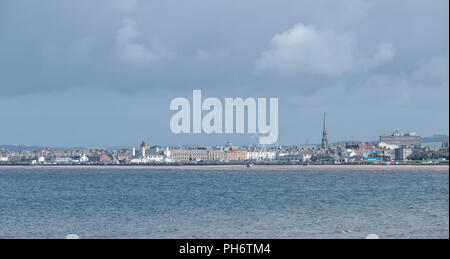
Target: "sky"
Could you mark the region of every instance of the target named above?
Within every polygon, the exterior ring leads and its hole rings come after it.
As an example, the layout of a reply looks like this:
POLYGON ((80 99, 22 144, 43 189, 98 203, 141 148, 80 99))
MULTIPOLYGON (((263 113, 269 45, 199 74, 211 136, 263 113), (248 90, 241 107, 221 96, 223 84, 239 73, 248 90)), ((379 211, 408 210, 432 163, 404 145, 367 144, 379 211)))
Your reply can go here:
POLYGON ((321 143, 323 113, 327 112, 327 126, 329 142, 352 140, 374 141, 398 128, 403 132, 415 131, 421 135, 449 134, 449 1, 445 0, 341 0, 303 1, 249 0, 245 1, 231 0, 150 1, 146 0, 1 0, 0 5, 0 144, 101 147, 138 145, 143 139, 154 145, 221 145, 228 141, 239 145, 258 144, 254 134, 173 134, 170 129, 170 118, 175 112, 169 109, 170 101, 178 96, 192 100, 193 89, 201 89, 203 97, 230 98, 279 98, 279 145, 321 143))

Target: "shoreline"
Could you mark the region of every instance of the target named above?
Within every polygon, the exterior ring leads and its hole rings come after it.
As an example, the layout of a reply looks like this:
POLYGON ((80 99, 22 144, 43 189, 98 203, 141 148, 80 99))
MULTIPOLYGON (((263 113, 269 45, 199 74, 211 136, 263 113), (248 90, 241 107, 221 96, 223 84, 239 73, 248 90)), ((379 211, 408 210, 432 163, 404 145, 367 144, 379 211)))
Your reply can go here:
POLYGON ((3 169, 137 169, 144 170, 148 169, 161 170, 173 170, 177 169, 186 170, 263 170, 292 170, 296 171, 315 170, 382 170, 386 171, 395 170, 409 170, 444 171, 449 171, 449 165, 306 165, 308 166, 300 165, 255 165, 249 168, 245 165, 29 165, 31 166, 23 165, 0 165, 0 170, 3 169))

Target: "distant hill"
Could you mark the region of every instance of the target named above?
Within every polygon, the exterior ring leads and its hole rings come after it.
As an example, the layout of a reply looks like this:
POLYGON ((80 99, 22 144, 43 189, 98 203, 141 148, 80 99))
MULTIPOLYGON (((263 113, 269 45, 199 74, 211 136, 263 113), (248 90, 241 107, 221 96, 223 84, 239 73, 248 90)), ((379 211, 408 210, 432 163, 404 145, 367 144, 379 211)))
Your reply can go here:
POLYGON ((0 145, 0 148, 2 148, 13 152, 30 151, 48 149, 56 150, 67 151, 82 150, 86 148, 80 147, 55 147, 41 146, 37 146, 17 145, 0 145))
POLYGON ((426 137, 422 137, 422 143, 432 143, 441 142, 445 139, 447 139, 450 137, 447 135, 437 134, 437 135, 426 137))
MULTIPOLYGON (((29 151, 42 150, 47 149, 63 151, 68 151, 85 150, 89 148, 81 147, 57 147, 41 146, 37 146, 17 145, 0 145, 0 149, 5 149, 14 152, 29 151)), ((118 150, 126 149, 129 147, 119 146, 111 146, 113 147, 99 148, 97 149, 113 150, 117 151, 118 150)))

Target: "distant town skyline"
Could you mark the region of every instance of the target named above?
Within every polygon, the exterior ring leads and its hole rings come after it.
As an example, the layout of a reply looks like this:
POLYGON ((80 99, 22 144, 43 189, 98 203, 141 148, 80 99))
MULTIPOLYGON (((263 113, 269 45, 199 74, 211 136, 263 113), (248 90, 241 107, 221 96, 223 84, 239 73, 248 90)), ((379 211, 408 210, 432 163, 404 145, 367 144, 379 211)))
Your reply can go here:
MULTIPOLYGON (((93 149, 110 149, 112 150, 127 149, 131 150, 134 146, 136 148, 143 141, 154 146, 167 147, 165 146, 176 147, 220 147, 230 143, 240 146, 265 147, 263 146, 272 147, 277 145, 263 145, 256 143, 253 144, 249 143, 234 143, 229 141, 221 143, 193 144, 171 145, 155 141, 149 143, 149 140, 145 139, 137 139, 134 142, 127 145, 115 145, 93 146, 62 146, 40 145, 18 144, 10 144, 0 143, 0 149, 2 148, 14 150, 34 150, 45 148, 61 150, 70 150, 93 149)), ((449 138, 449 135, 443 134, 435 134, 431 136, 420 136, 422 140, 422 144, 428 145, 433 144, 436 146, 440 146, 443 140, 449 138)), ((396 129, 393 130, 395 131, 388 134, 381 135, 375 140, 365 140, 349 139, 330 142, 329 145, 343 145, 350 142, 359 143, 379 143, 382 136, 390 136, 394 134, 396 129)), ((287 145, 278 144, 281 146, 312 146, 323 147, 323 143, 310 143, 309 141, 305 141, 305 143, 291 143, 287 145)), ((401 134, 408 134, 412 132, 401 132, 401 134)))
POLYGON ((229 97, 279 98, 278 145, 288 145, 311 143, 320 144, 323 137, 323 113, 327 114, 326 136, 329 143, 351 140, 374 141, 398 128, 403 132, 416 132, 422 136, 449 133, 449 2, 445 0, 428 1, 422 0, 375 1, 363 0, 286 1, 260 0, 241 1, 231 5, 228 1, 173 1, 110 0, 50 1, 5 0, 0 2, 0 144, 63 147, 94 147, 129 146, 143 139, 155 144, 170 145, 222 145, 229 141, 240 145, 257 145, 259 136, 254 134, 198 134, 176 135, 171 132, 169 122, 172 115, 169 106, 173 98, 191 96, 194 89, 201 89, 203 94, 221 99, 229 97))
POLYGON ((351 165, 370 164, 424 164, 431 165, 448 164, 448 137, 436 136, 428 139, 427 141, 440 142, 438 146, 433 143, 423 143, 421 136, 414 132, 402 133, 397 129, 389 136, 380 136, 380 140, 375 142, 353 141, 337 144, 328 144, 326 126, 326 117, 324 113, 323 136, 321 145, 301 145, 279 146, 270 145, 262 146, 240 146, 229 142, 224 145, 213 145, 169 146, 153 144, 143 140, 139 146, 135 145, 131 147, 103 149, 93 148, 88 149, 82 148, 68 149, 4 146, 0 145, 0 166, 29 165, 53 166, 60 165, 149 165, 191 164, 215 165, 238 164, 247 164, 248 168, 255 164, 288 164, 317 165, 326 164, 330 165, 343 164, 351 165))

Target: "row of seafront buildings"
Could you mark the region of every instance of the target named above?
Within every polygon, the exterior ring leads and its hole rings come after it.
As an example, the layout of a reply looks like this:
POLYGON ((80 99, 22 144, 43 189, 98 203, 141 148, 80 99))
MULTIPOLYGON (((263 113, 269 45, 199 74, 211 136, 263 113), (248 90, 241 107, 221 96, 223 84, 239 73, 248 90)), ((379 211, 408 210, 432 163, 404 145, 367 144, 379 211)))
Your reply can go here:
POLYGON ((442 147, 422 146, 421 136, 413 132, 403 134, 397 129, 390 136, 381 136, 379 142, 374 143, 356 142, 349 142, 338 144, 329 144, 326 126, 326 117, 324 113, 324 119, 321 145, 278 146, 262 147, 255 146, 241 147, 236 147, 229 143, 222 147, 169 147, 151 146, 143 140, 138 150, 134 147, 130 149, 112 150, 95 149, 68 151, 53 150, 49 149, 29 151, 12 152, 0 148, 0 164, 107 164, 158 164, 181 163, 232 163, 247 162, 274 163, 316 163, 331 164, 361 162, 370 161, 370 162, 403 161, 408 160, 411 155, 420 152, 438 152, 439 156, 444 156, 444 160, 448 160, 448 136, 442 143, 442 147))
POLYGON ((132 164, 161 163, 182 163, 189 162, 212 161, 224 162, 229 161, 271 160, 275 160, 277 152, 263 148, 250 148, 234 147, 230 142, 224 147, 196 147, 190 148, 186 147, 174 148, 162 148, 158 146, 151 147, 147 142, 143 141, 139 150, 133 147, 130 162, 132 164))
POLYGON ((170 147, 150 146, 147 142, 143 141, 140 148, 122 149, 118 150, 98 149, 70 150, 65 151, 48 149, 35 150, 11 151, 0 148, 0 164, 21 165, 73 165, 77 164, 84 165, 107 164, 157 164, 180 163, 211 162, 221 163, 249 161, 272 161, 276 159, 277 155, 276 148, 252 147, 236 147, 229 143, 223 147, 170 147))
POLYGON ((118 150, 92 149, 65 151, 47 149, 28 151, 20 151, 14 152, 0 148, 0 164, 48 164, 52 165, 77 164, 93 165, 98 164, 167 164, 176 163, 180 164, 201 163, 211 164, 234 163, 279 163, 283 164, 304 163, 332 164, 370 162, 405 161, 412 155, 418 152, 437 152, 444 150, 444 158, 448 158, 448 139, 442 142, 442 147, 422 145, 420 136, 413 133, 400 134, 395 132, 390 136, 381 136, 379 142, 366 143, 362 142, 347 142, 335 144, 315 145, 279 146, 261 147, 257 146, 237 147, 229 143, 224 146, 192 147, 169 147, 151 146, 144 140, 139 148, 126 148, 118 150))
POLYGON ((348 142, 340 144, 328 144, 326 129, 324 126, 324 131, 322 145, 304 145, 285 147, 280 146, 264 147, 235 147, 229 142, 223 147, 170 147, 162 148, 158 146, 151 147, 147 142, 143 141, 139 149, 132 147, 131 158, 125 163, 136 164, 165 163, 171 163, 214 162, 218 163, 227 162, 256 162, 297 163, 340 163, 374 161, 403 161, 408 160, 408 157, 414 153, 426 150, 436 151, 442 149, 448 148, 448 140, 444 140, 441 147, 423 147, 421 141, 421 137, 414 132, 401 134, 397 128, 390 136, 381 136, 380 141, 375 143, 357 142, 348 142))

